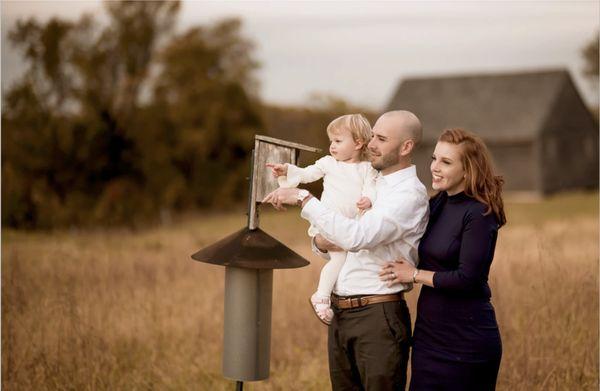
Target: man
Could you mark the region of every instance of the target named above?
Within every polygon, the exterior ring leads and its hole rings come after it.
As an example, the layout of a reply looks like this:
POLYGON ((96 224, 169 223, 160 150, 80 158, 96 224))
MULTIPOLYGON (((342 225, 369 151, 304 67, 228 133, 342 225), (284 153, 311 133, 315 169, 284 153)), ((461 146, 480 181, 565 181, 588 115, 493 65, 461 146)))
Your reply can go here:
POLYGON ((404 390, 411 332, 410 317, 402 292, 412 288, 411 284, 393 284, 395 277, 392 273, 380 280, 379 273, 384 263, 401 257, 416 265, 418 243, 426 227, 428 218, 428 198, 425 187, 416 176, 415 166, 411 164, 412 151, 422 138, 422 128, 417 116, 407 111, 392 111, 382 115, 373 126, 373 137, 369 144, 372 166, 381 172, 376 183, 376 199, 373 206, 358 220, 349 219, 327 208, 305 190, 280 188, 266 196, 263 202, 271 203, 276 209, 283 209, 283 204, 297 204, 302 206, 302 217, 310 221, 320 232, 313 244, 321 251, 343 249, 350 252, 338 277, 332 298, 332 305, 335 315, 329 328, 328 339, 330 376, 333 390, 404 390))

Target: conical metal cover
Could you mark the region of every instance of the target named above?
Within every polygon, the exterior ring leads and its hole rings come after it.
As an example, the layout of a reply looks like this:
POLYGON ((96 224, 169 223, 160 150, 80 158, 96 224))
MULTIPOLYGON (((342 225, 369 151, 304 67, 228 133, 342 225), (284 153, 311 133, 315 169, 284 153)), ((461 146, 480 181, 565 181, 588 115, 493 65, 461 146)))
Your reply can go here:
POLYGON ((211 245, 200 250, 192 255, 192 259, 203 262, 230 267, 236 267, 258 269, 272 269, 295 268, 306 266, 310 263, 301 256, 283 244, 260 229, 251 230, 246 227, 211 245))

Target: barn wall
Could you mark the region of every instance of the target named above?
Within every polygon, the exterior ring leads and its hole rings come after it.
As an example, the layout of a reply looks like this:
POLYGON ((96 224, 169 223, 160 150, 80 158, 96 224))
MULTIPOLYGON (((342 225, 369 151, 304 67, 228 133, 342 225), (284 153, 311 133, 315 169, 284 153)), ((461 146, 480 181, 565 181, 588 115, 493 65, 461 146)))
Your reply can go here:
POLYGON ((596 122, 584 104, 569 78, 563 87, 551 111, 541 133, 539 142, 541 153, 539 164, 543 181, 543 192, 547 194, 562 190, 577 189, 593 189, 598 188, 599 167, 598 162, 598 130, 596 122))
POLYGON ((511 191, 539 191, 539 182, 537 172, 536 160, 535 159, 536 153, 533 142, 515 142, 513 143, 488 143, 495 165, 498 174, 503 176, 505 180, 504 190, 511 191))
MULTIPOLYGON (((535 163, 535 152, 533 143, 529 142, 515 142, 511 143, 505 142, 503 143, 488 143, 494 162, 498 174, 504 176, 505 181, 504 190, 513 191, 539 191, 538 182, 537 167, 535 163)), ((429 169, 431 158, 435 145, 434 143, 428 142, 421 145, 417 151, 413 162, 416 166, 419 179, 431 190, 431 175, 429 169)))
POLYGON ((436 143, 427 142, 423 142, 419 146, 417 150, 414 154, 413 164, 417 165, 416 166, 417 172, 418 177, 430 192, 432 191, 431 186, 431 175, 429 167, 431 162, 431 157, 436 143))

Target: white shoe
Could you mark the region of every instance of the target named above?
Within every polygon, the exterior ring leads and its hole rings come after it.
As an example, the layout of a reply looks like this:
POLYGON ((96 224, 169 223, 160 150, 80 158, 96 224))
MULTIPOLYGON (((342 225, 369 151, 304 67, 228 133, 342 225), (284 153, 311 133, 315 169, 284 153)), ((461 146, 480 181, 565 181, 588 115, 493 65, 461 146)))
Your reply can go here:
POLYGON ((321 296, 316 293, 311 296, 310 300, 309 300, 315 314, 319 319, 320 321, 326 325, 330 325, 334 314, 330 306, 330 298, 328 297, 321 296))

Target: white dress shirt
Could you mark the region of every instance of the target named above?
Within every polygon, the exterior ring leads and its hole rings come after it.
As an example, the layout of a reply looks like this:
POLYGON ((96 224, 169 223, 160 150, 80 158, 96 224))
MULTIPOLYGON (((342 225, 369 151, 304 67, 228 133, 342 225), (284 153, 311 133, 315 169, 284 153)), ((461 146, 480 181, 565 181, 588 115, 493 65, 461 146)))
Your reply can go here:
POLYGON ((301 216, 311 222, 326 239, 349 252, 334 289, 334 293, 343 296, 366 294, 387 294, 412 289, 412 284, 395 284, 390 287, 380 280, 378 274, 383 264, 401 257, 417 266, 418 260, 418 245, 427 225, 429 208, 428 196, 425 187, 417 177, 415 165, 384 176, 380 175, 376 180, 376 200, 371 209, 358 219, 350 219, 326 206, 314 197, 308 201, 302 210, 301 216))

